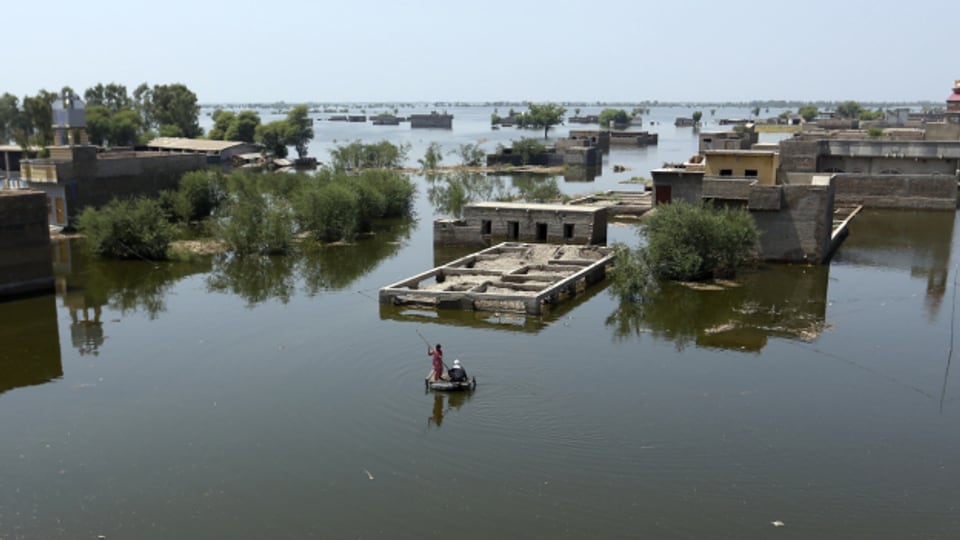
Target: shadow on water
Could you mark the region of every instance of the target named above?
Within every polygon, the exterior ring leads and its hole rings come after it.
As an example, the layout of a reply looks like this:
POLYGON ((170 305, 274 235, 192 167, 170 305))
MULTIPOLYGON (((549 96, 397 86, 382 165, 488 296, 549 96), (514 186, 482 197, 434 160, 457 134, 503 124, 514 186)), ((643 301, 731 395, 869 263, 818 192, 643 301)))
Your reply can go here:
POLYGON ((608 317, 606 323, 619 341, 645 334, 674 342, 679 351, 692 344, 700 347, 760 352, 771 336, 813 342, 824 329, 830 266, 765 265, 759 268, 742 272, 735 282, 715 287, 695 287, 672 282, 663 283, 658 294, 642 303, 621 302, 618 309, 608 317))

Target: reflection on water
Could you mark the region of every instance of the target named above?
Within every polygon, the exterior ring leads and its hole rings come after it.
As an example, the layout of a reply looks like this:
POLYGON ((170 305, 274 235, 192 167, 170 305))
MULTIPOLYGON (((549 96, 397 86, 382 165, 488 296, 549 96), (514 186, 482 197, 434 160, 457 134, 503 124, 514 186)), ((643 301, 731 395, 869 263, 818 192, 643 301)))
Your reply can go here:
POLYGON ((330 290, 342 290, 397 252, 405 245, 415 224, 413 220, 393 220, 376 224, 372 234, 364 235, 354 243, 317 246, 284 255, 270 256, 247 256, 239 257, 228 253, 214 257, 211 274, 206 278, 210 291, 230 293, 241 297, 251 306, 270 300, 278 300, 285 304, 296 294, 298 285, 302 283, 304 292, 311 296, 330 290))
POLYGON ((511 184, 507 184, 506 176, 465 171, 446 175, 426 175, 428 200, 437 214, 457 217, 461 217, 464 206, 470 202, 520 199, 531 202, 547 202, 559 200, 563 194, 556 177, 531 174, 516 174, 509 176, 511 184))
POLYGON ((834 257, 834 262, 909 271, 911 276, 926 278, 926 304, 928 316, 932 321, 938 313, 946 292, 951 255, 952 238, 956 211, 918 211, 864 210, 852 222, 850 235, 855 235, 855 242, 846 242, 834 257))
POLYGON ((43 384, 59 378, 63 376, 55 297, 51 295, 0 303, 0 394, 16 388, 43 384))
POLYGON ((432 425, 438 428, 442 425, 445 417, 452 411, 457 411, 473 396, 473 390, 469 390, 449 392, 445 392, 426 390, 427 393, 433 392, 433 402, 431 415, 427 419, 428 426, 432 425))
POLYGON ((670 282, 663 283, 658 294, 642 303, 621 302, 619 308, 607 318, 607 324, 619 340, 646 333, 674 342, 679 351, 692 343, 704 347, 760 352, 770 336, 809 341, 816 339, 824 329, 829 266, 808 266, 769 265, 743 272, 734 283, 710 288, 696 287, 670 282))

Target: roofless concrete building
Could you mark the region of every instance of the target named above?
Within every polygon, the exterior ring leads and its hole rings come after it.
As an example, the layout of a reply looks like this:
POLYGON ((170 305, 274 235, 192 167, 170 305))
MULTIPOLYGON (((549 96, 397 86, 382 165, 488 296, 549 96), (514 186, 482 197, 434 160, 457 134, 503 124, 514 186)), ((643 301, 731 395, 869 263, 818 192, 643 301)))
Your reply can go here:
POLYGON ((588 286, 605 278, 607 268, 614 258, 612 249, 602 246, 535 244, 505 242, 379 289, 379 303, 431 308, 522 313, 540 315, 545 307, 556 304, 585 291, 588 286))

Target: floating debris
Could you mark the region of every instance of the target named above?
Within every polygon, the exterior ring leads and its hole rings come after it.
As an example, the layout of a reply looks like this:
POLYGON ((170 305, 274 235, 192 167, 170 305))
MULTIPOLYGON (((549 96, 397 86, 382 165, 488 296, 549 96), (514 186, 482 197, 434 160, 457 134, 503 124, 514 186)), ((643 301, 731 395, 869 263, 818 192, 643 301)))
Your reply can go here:
POLYGON ((776 520, 771 522, 771 524, 775 527, 781 527, 785 526, 785 523, 784 522, 779 520, 776 520))
POLYGON ((374 480, 374 477, 367 469, 363 469, 363 470, 368 477, 369 480, 374 480))

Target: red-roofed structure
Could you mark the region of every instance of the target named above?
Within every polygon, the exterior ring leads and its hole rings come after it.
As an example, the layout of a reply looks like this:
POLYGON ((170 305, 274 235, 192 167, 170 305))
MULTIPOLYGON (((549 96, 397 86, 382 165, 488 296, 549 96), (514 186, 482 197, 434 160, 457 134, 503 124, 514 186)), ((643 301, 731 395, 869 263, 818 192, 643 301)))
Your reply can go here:
POLYGON ((949 112, 960 112, 960 80, 956 80, 954 85, 952 94, 947 98, 946 103, 946 110, 949 112))

